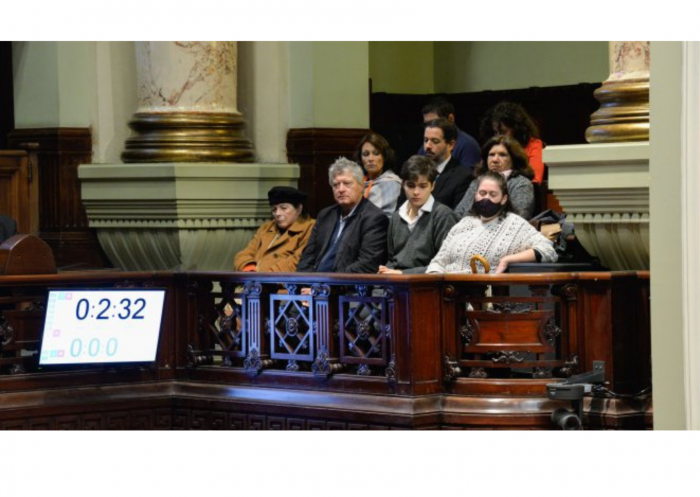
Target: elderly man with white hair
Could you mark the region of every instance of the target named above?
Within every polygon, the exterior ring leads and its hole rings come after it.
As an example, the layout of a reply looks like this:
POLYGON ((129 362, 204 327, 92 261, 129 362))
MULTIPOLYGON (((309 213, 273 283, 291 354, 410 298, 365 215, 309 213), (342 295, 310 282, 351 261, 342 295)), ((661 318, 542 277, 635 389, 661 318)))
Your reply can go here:
POLYGON ((336 205, 323 209, 319 214, 308 243, 303 252, 297 268, 297 272, 326 272, 375 274, 387 258, 387 242, 388 218, 380 209, 363 197, 364 177, 362 169, 354 162, 344 158, 339 158, 329 167, 329 179, 336 205))

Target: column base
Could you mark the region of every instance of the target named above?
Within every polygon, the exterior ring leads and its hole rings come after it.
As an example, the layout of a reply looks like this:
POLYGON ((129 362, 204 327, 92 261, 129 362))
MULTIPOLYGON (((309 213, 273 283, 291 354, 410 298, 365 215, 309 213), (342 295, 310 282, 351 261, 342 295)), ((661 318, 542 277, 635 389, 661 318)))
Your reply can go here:
POLYGON ((134 135, 127 139, 121 158, 126 163, 181 162, 211 162, 252 163, 255 159, 254 151, 251 141, 244 136, 245 122, 240 114, 191 112, 136 113, 129 123, 134 135))
POLYGON ((649 80, 637 80, 635 81, 606 82, 594 92, 594 96, 601 104, 600 109, 591 115, 591 125, 586 131, 586 140, 590 143, 649 141, 649 80))

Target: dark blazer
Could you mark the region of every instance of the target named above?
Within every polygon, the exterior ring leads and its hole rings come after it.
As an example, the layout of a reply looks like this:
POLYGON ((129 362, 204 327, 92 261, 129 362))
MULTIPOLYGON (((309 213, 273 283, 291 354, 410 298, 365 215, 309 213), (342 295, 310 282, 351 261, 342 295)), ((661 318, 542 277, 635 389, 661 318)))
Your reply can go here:
MULTIPOLYGON (((387 234, 389 220, 384 212, 363 197, 360 203, 346 225, 341 236, 340 243, 334 264, 333 272, 375 274, 378 270, 379 265, 385 263, 387 259, 387 234)), ((297 272, 315 272, 329 244, 331 235, 340 216, 340 207, 336 205, 322 210, 319 214, 307 245, 303 252, 297 268, 297 272)))
MULTIPOLYGON (((441 174, 440 174, 435 182, 435 187, 432 193, 433 197, 439 202, 454 210, 463 198, 471 182, 474 178, 467 167, 462 166, 453 155, 451 157, 441 174)), ((402 187, 401 193, 397 202, 397 209, 401 207, 406 200, 405 192, 402 187)))

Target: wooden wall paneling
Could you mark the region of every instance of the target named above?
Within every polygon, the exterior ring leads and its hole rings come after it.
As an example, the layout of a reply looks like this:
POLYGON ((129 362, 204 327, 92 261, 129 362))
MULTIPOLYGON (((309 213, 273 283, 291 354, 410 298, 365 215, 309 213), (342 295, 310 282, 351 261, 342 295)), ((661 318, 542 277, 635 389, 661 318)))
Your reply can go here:
POLYGON ((410 311, 410 324, 407 328, 410 335, 410 348, 408 352, 400 355, 404 360, 409 359, 410 373, 413 395, 424 395, 440 393, 443 389, 442 336, 440 304, 442 299, 442 294, 439 287, 434 285, 411 286, 409 301, 398 303, 405 305, 410 311))
POLYGON ((651 386, 651 347, 649 279, 644 276, 649 273, 642 273, 642 277, 635 273, 623 273, 613 276, 611 284, 611 304, 615 311, 612 317, 612 341, 611 346, 613 357, 614 379, 613 390, 618 393, 627 394, 634 394, 646 388, 651 386))
POLYGON ((47 242, 53 250, 58 268, 89 269, 112 267, 101 248, 94 231, 89 228, 86 213, 81 201, 80 183, 77 174, 78 165, 92 162, 92 143, 90 128, 42 128, 40 129, 17 129, 11 132, 8 142, 11 147, 22 149, 35 146, 38 160, 39 236, 47 242))
POLYGON ((14 127, 14 95, 12 51, 12 41, 0 41, 0 150, 8 148, 7 141, 7 137, 14 127))
POLYGON ((300 167, 299 189, 308 192, 307 208, 312 217, 316 217, 319 211, 325 207, 333 205, 334 201, 328 178, 328 167, 339 157, 352 158, 359 141, 369 130, 361 129, 301 128, 303 129, 290 129, 287 136, 287 155, 290 163, 298 163, 300 167))
POLYGON ((11 217, 16 220, 18 233, 31 234, 37 234, 39 227, 38 196, 38 181, 35 161, 31 161, 30 154, 22 150, 0 150, 0 213, 11 217))
POLYGON ((606 380, 613 386, 615 382, 613 357, 613 328, 612 321, 615 310, 612 306, 610 278, 599 278, 587 276, 580 284, 581 291, 578 296, 579 302, 580 333, 579 344, 579 368, 581 373, 593 370, 593 361, 605 360, 605 368, 606 380))

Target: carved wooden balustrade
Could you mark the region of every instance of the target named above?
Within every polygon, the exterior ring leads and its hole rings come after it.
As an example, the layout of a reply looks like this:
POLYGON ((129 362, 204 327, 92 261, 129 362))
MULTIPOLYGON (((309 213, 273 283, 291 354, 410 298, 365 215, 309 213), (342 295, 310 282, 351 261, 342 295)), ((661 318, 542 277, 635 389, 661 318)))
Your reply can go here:
POLYGON ((436 393, 441 389, 440 358, 440 276, 423 276, 399 279, 373 275, 354 276, 342 275, 211 273, 190 273, 189 286, 191 332, 188 344, 188 377, 197 379, 218 377, 244 384, 269 385, 289 384, 306 388, 395 394, 436 393))
MULTIPOLYGON (((609 389, 622 394, 633 394, 650 385, 649 273, 566 273, 487 275, 427 275, 405 276, 236 273, 149 273, 88 272, 40 276, 0 277, 0 427, 141 428, 494 428, 550 428, 549 413, 563 404, 546 399, 545 384, 591 368, 593 361, 604 360, 609 389), (104 365, 39 368, 36 359, 48 288, 108 288, 121 286, 164 287, 167 291, 157 362, 149 365, 104 365)), ((649 428, 651 421, 650 398, 632 399, 601 397, 586 400, 587 426, 649 428)))

